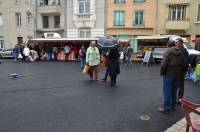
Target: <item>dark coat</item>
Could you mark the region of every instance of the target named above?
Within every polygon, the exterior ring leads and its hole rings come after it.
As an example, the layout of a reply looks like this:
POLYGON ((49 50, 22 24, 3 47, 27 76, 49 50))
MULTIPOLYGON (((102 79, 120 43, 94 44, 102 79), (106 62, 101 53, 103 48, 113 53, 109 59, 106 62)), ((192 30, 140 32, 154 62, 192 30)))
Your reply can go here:
POLYGON ((179 77, 183 72, 184 68, 187 66, 187 62, 184 57, 184 56, 181 51, 180 49, 173 47, 171 48, 170 48, 165 51, 161 65, 161 67, 160 74, 163 75, 167 74, 171 75, 175 77, 179 77))
POLYGON ((186 49, 187 48, 182 47, 181 49, 180 47, 180 50, 183 55, 186 62, 185 68, 184 66, 182 73, 183 71, 183 75, 184 73, 185 75, 188 70, 189 60, 189 55, 186 49))
POLYGON ((117 49, 118 48, 110 50, 110 52, 108 56, 109 62, 108 69, 110 77, 111 76, 115 76, 120 73, 119 59, 118 61, 119 57, 119 53, 117 49))

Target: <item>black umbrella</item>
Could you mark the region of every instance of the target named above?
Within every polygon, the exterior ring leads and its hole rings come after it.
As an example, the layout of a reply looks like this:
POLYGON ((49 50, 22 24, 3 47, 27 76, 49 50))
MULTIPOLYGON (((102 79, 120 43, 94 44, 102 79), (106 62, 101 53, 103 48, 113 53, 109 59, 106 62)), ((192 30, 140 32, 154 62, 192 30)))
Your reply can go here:
POLYGON ((113 37, 103 37, 99 39, 98 44, 97 42, 98 47, 103 48, 113 48, 118 46, 118 39, 113 37))

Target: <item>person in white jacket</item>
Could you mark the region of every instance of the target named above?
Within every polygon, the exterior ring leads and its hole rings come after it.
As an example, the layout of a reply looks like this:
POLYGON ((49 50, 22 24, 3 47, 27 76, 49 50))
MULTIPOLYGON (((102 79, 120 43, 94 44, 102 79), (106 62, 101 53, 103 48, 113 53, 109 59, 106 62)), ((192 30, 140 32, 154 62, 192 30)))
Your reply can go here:
POLYGON ((30 50, 27 45, 26 47, 25 45, 24 51, 23 49, 23 53, 25 57, 25 61, 27 62, 30 55, 30 50))

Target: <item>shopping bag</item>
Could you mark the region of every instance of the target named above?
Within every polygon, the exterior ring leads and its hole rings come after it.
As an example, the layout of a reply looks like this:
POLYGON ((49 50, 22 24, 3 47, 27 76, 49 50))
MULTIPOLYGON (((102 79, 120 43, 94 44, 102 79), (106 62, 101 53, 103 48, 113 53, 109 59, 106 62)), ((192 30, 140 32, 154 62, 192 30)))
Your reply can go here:
POLYGON ((21 53, 19 53, 18 58, 18 59, 22 59, 23 58, 21 53))
POLYGON ((89 66, 85 65, 83 71, 82 72, 83 74, 87 74, 89 69, 89 66))

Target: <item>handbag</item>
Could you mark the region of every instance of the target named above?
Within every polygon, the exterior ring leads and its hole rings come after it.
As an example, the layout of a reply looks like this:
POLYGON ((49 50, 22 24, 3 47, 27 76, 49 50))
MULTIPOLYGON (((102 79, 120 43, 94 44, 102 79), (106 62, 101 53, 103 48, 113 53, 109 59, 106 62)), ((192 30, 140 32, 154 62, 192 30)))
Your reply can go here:
POLYGON ((83 74, 87 74, 89 70, 89 66, 87 65, 85 65, 83 71, 82 72, 83 74))
POLYGON ((19 53, 18 58, 18 59, 22 59, 23 58, 21 53, 19 53))

